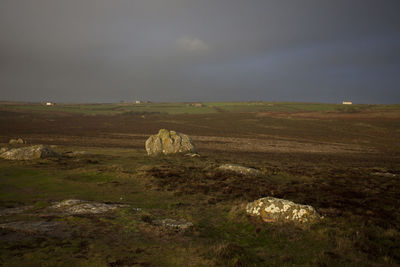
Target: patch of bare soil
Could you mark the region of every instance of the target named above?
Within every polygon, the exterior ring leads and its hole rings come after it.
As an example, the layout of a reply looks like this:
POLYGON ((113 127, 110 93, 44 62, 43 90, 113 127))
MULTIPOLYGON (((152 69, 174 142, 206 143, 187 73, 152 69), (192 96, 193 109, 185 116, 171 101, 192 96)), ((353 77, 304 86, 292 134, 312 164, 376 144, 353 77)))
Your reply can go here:
POLYGON ((276 137, 272 138, 269 136, 264 137, 258 134, 258 138, 240 138, 228 137, 206 136, 191 136, 199 150, 203 148, 208 150, 231 151, 237 151, 268 152, 276 152, 280 153, 291 152, 326 153, 344 153, 367 152, 373 152, 375 149, 362 147, 357 145, 353 145, 331 142, 320 142, 288 140, 280 140, 276 137))

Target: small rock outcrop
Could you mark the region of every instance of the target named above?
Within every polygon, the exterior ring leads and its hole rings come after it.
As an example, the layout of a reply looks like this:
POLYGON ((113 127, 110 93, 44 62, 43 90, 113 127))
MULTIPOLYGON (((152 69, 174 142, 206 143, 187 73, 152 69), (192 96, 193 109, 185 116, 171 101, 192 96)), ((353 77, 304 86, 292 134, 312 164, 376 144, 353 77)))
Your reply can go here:
POLYGON ((247 204, 246 209, 247 213, 253 216, 260 216, 264 222, 284 222, 307 223, 311 223, 316 221, 320 219, 320 216, 312 206, 306 205, 297 204, 293 202, 288 200, 271 197, 266 197, 257 200, 253 202, 247 204))
POLYGON ((52 204, 49 209, 54 209, 66 214, 71 215, 94 214, 98 214, 105 213, 109 211, 114 210, 118 208, 126 207, 129 205, 115 204, 109 204, 94 202, 85 201, 76 199, 71 199, 52 204))
POLYGON ((185 154, 185 156, 194 158, 195 157, 200 157, 200 155, 196 153, 189 153, 185 154))
POLYGON ((165 129, 160 129, 158 134, 150 136, 147 140, 145 144, 146 150, 149 155, 169 154, 182 153, 196 153, 196 149, 194 144, 190 137, 187 135, 173 131, 169 131, 165 129))
POLYGON ((0 157, 5 159, 12 160, 31 160, 43 158, 54 157, 58 157, 59 155, 49 147, 42 145, 37 145, 33 146, 16 148, 11 149, 0 154, 0 157))
POLYGON ((377 176, 390 178, 392 177, 396 177, 396 174, 388 172, 375 172, 370 174, 373 174, 371 175, 377 176))
POLYGON ((192 223, 185 220, 164 219, 162 220, 157 220, 153 222, 154 224, 155 225, 160 226, 174 230, 179 231, 184 231, 192 227, 193 227, 193 223, 192 223))
POLYGON ((21 138, 17 138, 19 139, 10 139, 9 142, 10 145, 23 144, 27 143, 21 138))
POLYGON ((240 174, 245 175, 257 176, 262 175, 262 172, 259 170, 252 168, 250 168, 234 164, 224 164, 219 167, 218 166, 218 170, 232 172, 240 174))
POLYGON ((78 156, 91 154, 89 152, 85 151, 68 151, 64 153, 64 155, 73 157, 78 156))

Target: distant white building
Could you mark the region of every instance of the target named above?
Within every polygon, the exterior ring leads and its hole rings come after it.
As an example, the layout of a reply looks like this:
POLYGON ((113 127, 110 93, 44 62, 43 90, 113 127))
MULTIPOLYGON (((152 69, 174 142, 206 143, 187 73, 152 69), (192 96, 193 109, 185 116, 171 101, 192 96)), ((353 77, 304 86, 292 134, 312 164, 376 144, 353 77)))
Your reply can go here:
POLYGON ((352 102, 348 101, 343 101, 342 104, 345 105, 352 105, 352 102))
POLYGON ((48 106, 53 106, 55 104, 51 102, 46 102, 45 105, 48 106))
POLYGON ((137 104, 141 104, 143 102, 139 100, 136 100, 135 103, 137 104))

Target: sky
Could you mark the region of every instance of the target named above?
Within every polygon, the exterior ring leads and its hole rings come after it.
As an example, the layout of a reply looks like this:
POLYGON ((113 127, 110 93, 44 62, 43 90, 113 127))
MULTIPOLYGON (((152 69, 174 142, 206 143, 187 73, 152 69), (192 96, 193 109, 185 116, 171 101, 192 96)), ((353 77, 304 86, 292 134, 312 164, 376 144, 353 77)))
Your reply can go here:
POLYGON ((0 100, 14 101, 95 102, 111 102, 143 100, 158 102, 223 101, 284 101, 340 103, 344 101, 373 104, 400 104, 400 1, 382 0, 203 0, 0 0, 0 100))

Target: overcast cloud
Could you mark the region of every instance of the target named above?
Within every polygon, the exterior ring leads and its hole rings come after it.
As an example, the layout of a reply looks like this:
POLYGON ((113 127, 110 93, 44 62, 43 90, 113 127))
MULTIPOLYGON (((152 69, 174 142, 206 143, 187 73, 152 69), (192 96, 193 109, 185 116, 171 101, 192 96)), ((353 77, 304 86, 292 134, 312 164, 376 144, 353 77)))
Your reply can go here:
POLYGON ((177 44, 183 49, 187 51, 195 52, 198 51, 205 51, 209 49, 207 44, 203 41, 196 38, 182 37, 177 40, 177 44))
POLYGON ((0 0, 0 100, 75 102, 107 102, 143 100, 162 101, 246 101, 250 100, 339 102, 349 100, 358 103, 400 103, 400 1, 340 0, 329 1, 311 0, 248 0, 80 0, 0 0))

